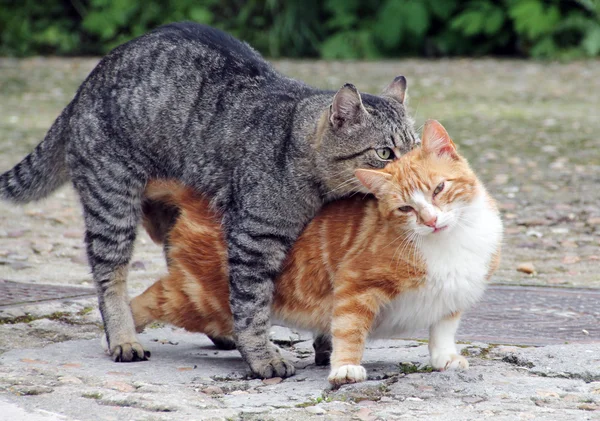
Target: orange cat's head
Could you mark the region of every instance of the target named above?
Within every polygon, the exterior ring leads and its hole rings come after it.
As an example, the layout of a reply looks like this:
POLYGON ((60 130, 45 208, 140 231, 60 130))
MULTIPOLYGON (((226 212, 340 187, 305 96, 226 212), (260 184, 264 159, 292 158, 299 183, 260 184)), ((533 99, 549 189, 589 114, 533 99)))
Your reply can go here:
POLYGON ((458 154, 455 146, 443 126, 435 120, 428 120, 424 126, 421 147, 415 149, 388 165, 382 170, 357 170, 355 174, 362 184, 378 198, 380 211, 401 228, 422 236, 444 232, 448 232, 465 221, 465 211, 480 197, 479 182, 465 159, 458 154))

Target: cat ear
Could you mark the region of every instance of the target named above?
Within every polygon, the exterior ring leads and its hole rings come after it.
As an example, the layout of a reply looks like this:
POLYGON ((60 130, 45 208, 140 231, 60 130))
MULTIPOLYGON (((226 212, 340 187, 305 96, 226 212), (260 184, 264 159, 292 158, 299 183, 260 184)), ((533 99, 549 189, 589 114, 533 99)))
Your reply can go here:
POLYGON ((382 95, 391 97, 395 99, 400 103, 404 103, 406 92, 407 86, 407 82, 405 76, 397 76, 391 83, 390 85, 383 90, 382 95))
POLYGON ((372 193, 378 198, 387 192, 392 177, 391 174, 376 170, 360 169, 355 170, 355 175, 360 182, 372 193))
POLYGON ((331 124, 336 128, 338 128, 345 124, 346 122, 359 121, 362 114, 367 112, 366 111, 363 106, 360 95, 357 89, 354 85, 347 83, 335 94, 331 107, 330 120, 331 124))
POLYGON ((435 153, 438 155, 448 155, 454 159, 458 158, 456 147, 444 127, 436 120, 428 120, 424 126, 422 137, 422 147, 424 152, 431 153, 435 153))

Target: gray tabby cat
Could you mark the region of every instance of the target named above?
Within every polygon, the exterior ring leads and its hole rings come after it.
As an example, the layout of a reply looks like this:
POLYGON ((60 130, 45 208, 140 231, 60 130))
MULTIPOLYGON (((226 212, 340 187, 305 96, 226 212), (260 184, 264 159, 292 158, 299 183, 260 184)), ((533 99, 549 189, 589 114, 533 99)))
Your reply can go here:
POLYGON ((417 139, 403 104, 406 85, 404 77, 397 77, 381 96, 360 95, 353 85, 347 84, 336 93, 320 90, 279 74, 254 49, 218 30, 191 23, 169 24, 116 48, 99 62, 34 151, 9 171, 0 176, 0 197, 22 203, 45 197, 71 179, 83 205, 87 252, 93 275, 110 352, 115 361, 127 362, 147 359, 148 355, 136 338, 126 287, 126 276, 141 215, 143 192, 148 179, 177 179, 212 198, 212 204, 222 210, 228 245, 232 308, 238 349, 257 377, 290 376, 296 369, 276 352, 268 340, 273 281, 291 244, 325 201, 347 194, 359 187, 348 182, 356 168, 380 168, 395 156, 410 151, 417 139))

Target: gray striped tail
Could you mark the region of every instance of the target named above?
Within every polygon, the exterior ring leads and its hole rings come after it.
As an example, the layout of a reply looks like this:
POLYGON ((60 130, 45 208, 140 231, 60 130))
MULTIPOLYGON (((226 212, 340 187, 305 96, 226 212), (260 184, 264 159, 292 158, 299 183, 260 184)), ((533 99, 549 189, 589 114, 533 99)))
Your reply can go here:
POLYGON ((70 179, 65 159, 66 154, 65 149, 67 143, 66 132, 66 125, 71 106, 70 104, 56 120, 41 143, 28 155, 12 169, 0 175, 0 198, 18 203, 25 203, 46 197, 70 179))

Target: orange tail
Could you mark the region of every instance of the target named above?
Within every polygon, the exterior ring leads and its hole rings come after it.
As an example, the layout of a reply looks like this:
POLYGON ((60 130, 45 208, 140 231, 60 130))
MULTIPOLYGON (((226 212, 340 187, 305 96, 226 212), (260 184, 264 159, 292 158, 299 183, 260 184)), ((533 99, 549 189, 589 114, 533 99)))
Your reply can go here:
POLYGON ((189 203, 199 202, 201 196, 192 189, 177 181, 165 180, 152 180, 147 185, 144 194, 144 200, 142 205, 143 215, 142 224, 154 242, 161 244, 165 243, 169 233, 181 212, 182 204, 189 203))

